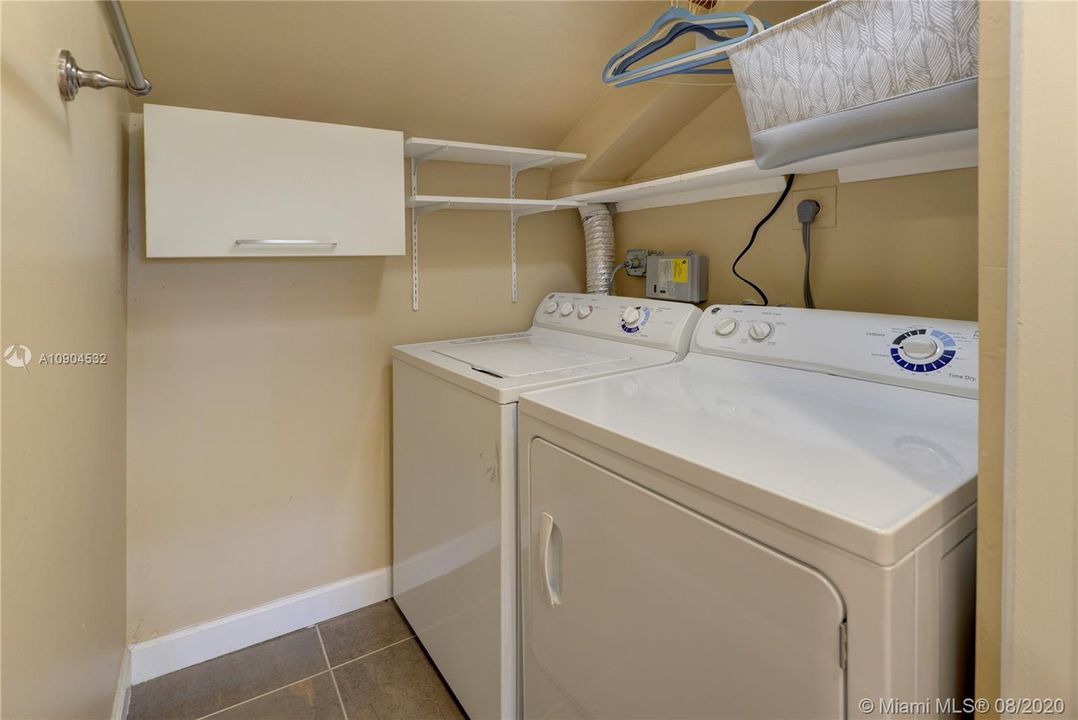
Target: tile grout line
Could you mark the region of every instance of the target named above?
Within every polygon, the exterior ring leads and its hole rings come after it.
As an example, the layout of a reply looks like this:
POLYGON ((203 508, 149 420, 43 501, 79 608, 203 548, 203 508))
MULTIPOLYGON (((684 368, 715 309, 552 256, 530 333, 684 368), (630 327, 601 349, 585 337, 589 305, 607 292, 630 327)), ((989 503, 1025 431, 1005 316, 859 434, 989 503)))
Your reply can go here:
POLYGON ((369 657, 387 649, 416 638, 416 634, 412 633, 406 637, 379 648, 343 662, 335 666, 330 664, 321 634, 319 625, 315 625, 316 634, 318 638, 327 669, 296 680, 281 686, 208 713, 197 718, 194 720, 206 720, 227 711, 262 698, 287 688, 315 678, 327 672, 330 674, 344 716, 344 720, 348 720, 339 689, 333 670, 338 669, 344 666, 369 657))
POLYGON ((348 716, 346 711, 333 668, 329 661, 319 626, 315 624, 315 628, 326 664, 335 690, 342 713, 343 720, 348 720, 348 716))
POLYGON ((412 634, 411 635, 369 652, 357 657, 348 660, 331 667, 331 671, 352 663, 369 657, 392 647, 416 638, 416 635, 412 634))
POLYGON ((310 680, 328 672, 332 675, 330 670, 324 670, 294 681, 247 699, 241 701, 199 717, 195 720, 205 720, 224 712, 256 700, 260 699, 284 689, 310 680))

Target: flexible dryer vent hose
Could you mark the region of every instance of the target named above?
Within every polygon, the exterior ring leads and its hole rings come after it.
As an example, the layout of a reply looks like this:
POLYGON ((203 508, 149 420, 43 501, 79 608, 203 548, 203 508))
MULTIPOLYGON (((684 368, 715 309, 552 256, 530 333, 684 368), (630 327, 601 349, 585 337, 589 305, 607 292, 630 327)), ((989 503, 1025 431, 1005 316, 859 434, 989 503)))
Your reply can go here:
POLYGON ((585 237, 586 265, 586 289, 589 294, 609 295, 615 265, 614 260, 615 255, 613 218, 608 207, 602 204, 588 204, 579 208, 582 219, 585 237))

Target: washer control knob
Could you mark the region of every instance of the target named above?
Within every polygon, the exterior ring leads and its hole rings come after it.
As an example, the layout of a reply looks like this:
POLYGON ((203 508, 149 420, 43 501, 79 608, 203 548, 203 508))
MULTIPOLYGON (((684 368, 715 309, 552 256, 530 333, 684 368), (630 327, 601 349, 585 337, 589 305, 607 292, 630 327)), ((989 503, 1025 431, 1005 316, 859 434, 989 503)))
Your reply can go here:
POLYGON ((738 329, 738 322, 736 319, 729 317, 724 317, 717 322, 714 328, 715 334, 724 337, 732 335, 738 329))
POLYGON ((900 345, 901 352, 911 359, 922 360, 930 358, 938 354, 940 350, 939 345, 935 339, 926 335, 913 335, 903 340, 900 345))
POLYGON ((560 307, 560 315, 564 317, 572 314, 574 310, 574 305, 570 302, 563 302, 560 307))
POLYGON ((588 305, 579 306, 577 314, 580 319, 584 319, 588 317, 592 312, 592 306, 588 305))
POLYGON ((547 314, 552 314, 556 312, 558 308, 558 303, 555 301, 550 301, 544 305, 544 312, 547 314))
POLYGON ((751 322, 748 332, 750 338, 755 341, 763 341, 770 337, 773 331, 773 326, 770 322, 756 320, 751 322))
POLYGON ((636 326, 640 321, 642 317, 641 310, 637 307, 629 307, 624 310, 622 316, 622 322, 628 327, 636 326))

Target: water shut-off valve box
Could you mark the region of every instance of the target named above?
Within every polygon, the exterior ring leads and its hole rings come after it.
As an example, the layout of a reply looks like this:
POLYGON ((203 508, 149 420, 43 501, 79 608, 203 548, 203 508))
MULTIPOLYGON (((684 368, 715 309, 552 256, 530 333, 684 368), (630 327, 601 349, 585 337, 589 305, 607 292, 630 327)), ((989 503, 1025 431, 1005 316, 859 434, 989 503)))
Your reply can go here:
POLYGON ((646 296, 650 298, 696 303, 706 301, 708 291, 708 257, 687 253, 683 255, 648 255, 646 267, 646 296))

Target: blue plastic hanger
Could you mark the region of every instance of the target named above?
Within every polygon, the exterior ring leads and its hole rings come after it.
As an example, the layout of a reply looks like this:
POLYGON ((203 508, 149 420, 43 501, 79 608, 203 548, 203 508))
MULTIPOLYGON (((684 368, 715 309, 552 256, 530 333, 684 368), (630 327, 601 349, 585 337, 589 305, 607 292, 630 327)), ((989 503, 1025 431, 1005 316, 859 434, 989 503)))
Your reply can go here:
POLYGON ((722 48, 742 41, 767 25, 763 22, 742 13, 724 13, 712 15, 696 16, 675 7, 663 14, 646 34, 612 58, 604 72, 604 81, 619 86, 629 85, 672 74, 731 74, 730 69, 700 69, 705 66, 726 60, 727 56, 722 48), (634 71, 626 70, 628 66, 671 42, 686 31, 685 24, 712 30, 718 29, 726 31, 741 28, 745 32, 732 38, 726 35, 719 42, 662 60, 634 71), (661 40, 643 44, 671 21, 676 23, 673 29, 661 40))
MULTIPOLYGON (((697 25, 690 23, 679 22, 673 26, 666 36, 658 40, 652 41, 618 63, 614 70, 614 75, 623 75, 639 60, 666 46, 687 33, 693 33, 702 35, 716 43, 732 39, 728 36, 720 34, 714 30, 704 25, 697 25)), ((728 69, 700 69, 685 71, 690 73, 703 74, 726 74, 732 71, 728 69)), ((740 23, 732 24, 731 30, 735 27, 741 27, 740 23)))
POLYGON ((694 33, 702 35, 715 42, 731 39, 727 36, 721 35, 707 26, 684 22, 677 22, 670 30, 665 37, 648 43, 629 56, 621 60, 614 69, 614 74, 623 74, 640 59, 649 55, 661 48, 665 47, 678 38, 687 33, 694 33))
POLYGON ((742 41, 768 27, 767 23, 744 13, 734 12, 703 15, 694 15, 681 8, 671 8, 663 13, 645 34, 611 57, 604 69, 602 78, 605 83, 624 86, 674 74, 731 74, 729 68, 703 69, 707 66, 728 59, 722 49, 742 41), (714 44, 660 60, 635 70, 630 69, 632 65, 666 46, 687 32, 695 32, 715 40, 714 44), (675 24, 662 39, 653 39, 671 23, 675 24), (742 34, 731 37, 726 31, 744 29, 742 34))

